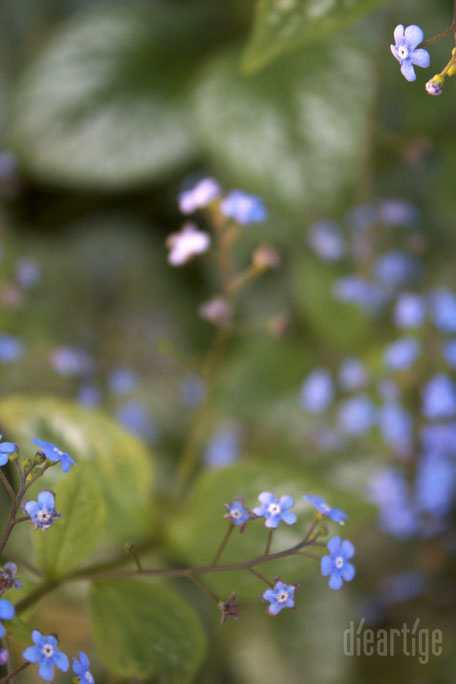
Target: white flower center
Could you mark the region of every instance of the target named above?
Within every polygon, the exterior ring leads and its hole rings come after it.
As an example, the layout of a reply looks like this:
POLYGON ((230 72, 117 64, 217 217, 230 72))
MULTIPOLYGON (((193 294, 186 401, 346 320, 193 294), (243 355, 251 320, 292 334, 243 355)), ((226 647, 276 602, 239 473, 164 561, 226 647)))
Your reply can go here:
POLYGON ((272 515, 276 515, 280 513, 281 511, 281 506, 277 503, 271 503, 268 507, 268 512, 272 515))
POLYGON ((242 512, 238 509, 233 509, 231 512, 231 517, 235 519, 239 519, 242 515, 242 512))
POLYGON ((342 556, 338 556, 335 560, 335 565, 337 569, 341 569, 343 567, 344 563, 344 559, 342 556))
POLYGON ((58 456, 61 456, 65 453, 56 447, 54 447, 54 452, 56 452, 58 456))
POLYGON ((409 54, 409 50, 404 46, 398 48, 398 52, 399 56, 403 59, 405 59, 407 58, 409 54))
POLYGON ((289 596, 289 593, 284 591, 284 592, 279 593, 277 597, 277 602, 279 603, 283 603, 287 601, 289 596))
POLYGON ((90 672, 87 671, 84 675, 84 679, 91 684, 94 680, 93 681, 93 677, 90 672))
POLYGON ((327 513, 326 512, 330 511, 330 507, 325 503, 322 503, 321 506, 321 512, 327 513))
POLYGON ((42 654, 47 658, 51 658, 54 654, 54 647, 50 644, 45 644, 42 648, 42 654))
POLYGON ((47 510, 43 509, 38 512, 37 517, 40 522, 48 522, 51 517, 51 512, 47 510))

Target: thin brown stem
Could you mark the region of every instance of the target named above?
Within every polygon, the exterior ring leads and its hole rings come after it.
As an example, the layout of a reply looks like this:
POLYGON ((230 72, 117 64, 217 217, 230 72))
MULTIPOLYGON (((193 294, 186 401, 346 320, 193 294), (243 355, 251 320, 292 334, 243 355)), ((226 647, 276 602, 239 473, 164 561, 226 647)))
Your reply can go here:
POLYGON ((32 663, 28 662, 25 662, 19 667, 17 669, 10 673, 5 677, 0 680, 0 684, 10 681, 18 674, 26 668, 32 663))
POLYGON ((264 554, 265 557, 268 556, 270 549, 272 541, 273 535, 273 530, 269 530, 268 535, 267 542, 264 554))
POLYGON ((16 501, 16 494, 14 490, 6 476, 1 468, 0 469, 0 477, 12 501, 16 501))
POLYGON ((213 561, 213 565, 216 566, 224 549, 233 531, 234 527, 233 523, 229 521, 229 526, 219 547, 216 553, 213 561))
POLYGON ((274 586, 272 582, 259 572, 257 571, 253 568, 248 568, 249 572, 257 577, 264 582, 269 586, 272 587, 274 586))
POLYGON ((418 48, 422 48, 440 40, 448 35, 453 32, 456 36, 456 2, 455 7, 453 20, 453 24, 449 28, 433 37, 419 44, 418 48))
POLYGON ((217 605, 221 603, 221 600, 201 579, 194 575, 190 575, 189 578, 197 587, 201 589, 213 600, 217 603, 217 605))

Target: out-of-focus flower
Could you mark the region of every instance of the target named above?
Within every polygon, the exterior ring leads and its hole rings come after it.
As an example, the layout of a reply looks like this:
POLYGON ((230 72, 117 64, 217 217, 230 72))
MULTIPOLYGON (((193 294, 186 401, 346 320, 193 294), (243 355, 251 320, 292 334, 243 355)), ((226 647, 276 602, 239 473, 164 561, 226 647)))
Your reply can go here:
POLYGON ((54 677, 54 665, 63 672, 67 671, 69 667, 69 661, 67 655, 59 650, 57 640, 54 635, 44 636, 37 630, 32 630, 32 639, 35 645, 27 648, 23 653, 23 658, 29 662, 34 663, 39 663, 38 674, 44 680, 50 682, 54 677))
POLYGON ((420 295, 408 292, 400 293, 395 306, 394 317, 397 326, 403 328, 417 328, 422 325, 426 314, 426 308, 424 300, 420 295))
POLYGON ((444 344, 443 349, 444 355, 448 363, 452 368, 456 368, 456 339, 452 339, 444 344))
POLYGON ((11 363, 20 359, 24 353, 24 347, 22 341, 12 335, 0 334, 0 363, 11 363))
POLYGON ((394 226, 402 226, 409 227, 416 223, 419 216, 418 210, 412 203, 399 199, 389 199, 381 202, 379 209, 380 219, 385 223, 394 226))
POLYGON ((289 585, 279 580, 275 582, 274 587, 266 590, 259 596, 263 601, 271 603, 267 611, 269 615, 275 616, 284 608, 295 608, 294 595, 297 585, 289 585))
POLYGON ((272 492, 263 492, 257 497, 262 505, 253 509, 253 513, 257 516, 266 518, 265 525, 268 529, 276 529, 281 521, 285 522, 288 526, 295 523, 297 519, 296 515, 289 510, 294 504, 294 499, 289 496, 283 496, 277 500, 272 492))
POLYGON ((55 371, 62 376, 67 377, 74 375, 84 376, 93 372, 95 365, 94 361, 86 351, 76 347, 62 346, 54 349, 51 354, 51 363, 55 371))
POLYGON ((391 446, 401 456, 408 456, 412 448, 413 430, 413 424, 411 415, 407 412, 396 402, 389 402, 382 407, 379 411, 379 424, 382 436, 385 442, 391 446))
POLYGON ((222 193, 220 186, 213 178, 208 177, 201 180, 191 189, 181 192, 178 197, 179 209, 184 214, 190 214, 194 212, 198 209, 204 208, 214 200, 220 197, 222 193))
POLYGON ((346 245, 341 233, 339 225, 332 221, 320 221, 310 227, 309 231, 308 240, 310 245, 314 251, 322 260, 330 262, 339 260, 345 253, 346 249, 346 245))
POLYGON ((308 411, 312 413, 321 413, 326 410, 333 397, 334 392, 333 385, 329 372, 323 368, 318 368, 310 373, 304 382, 300 391, 300 404, 308 411))
POLYGON ((76 465, 76 463, 69 454, 63 451, 56 446, 48 442, 37 439, 33 439, 33 442, 39 447, 41 452, 52 462, 61 462, 63 472, 65 473, 69 471, 71 465, 76 465))
POLYGON ((340 537, 336 536, 331 539, 327 545, 330 555, 321 557, 321 571, 323 576, 330 576, 329 585, 333 590, 338 590, 342 587, 343 581, 352 581, 355 575, 355 567, 348 561, 354 556, 355 552, 354 546, 350 541, 346 540, 342 542, 340 537))
POLYGON ((233 592, 228 601, 219 603, 219 608, 222 614, 221 619, 222 626, 228 619, 230 617, 237 620, 239 617, 239 606, 236 599, 236 594, 233 592))
POLYGON ((179 393, 181 402, 186 406, 190 407, 197 406, 203 401, 206 393, 206 386, 204 380, 199 376, 195 374, 189 374, 182 379, 180 384, 179 393))
MULTIPOLYGON (((0 467, 6 464, 11 454, 18 452, 18 445, 14 443, 6 442, 0 442, 0 467)), ((0 434, 0 441, 2 437, 0 434)))
POLYGON ((101 393, 100 389, 96 385, 90 384, 85 384, 80 387, 78 394, 78 401, 84 406, 88 408, 93 408, 99 405, 101 401, 101 393))
POLYGON ((382 530, 400 539, 408 538, 416 533, 419 528, 418 510, 412 500, 408 485, 402 472, 397 469, 384 469, 374 474, 371 480, 369 488, 369 498, 379 507, 379 525, 382 530))
POLYGON ((132 400, 122 404, 117 411, 117 419, 125 428, 140 438, 144 439, 149 442, 153 442, 157 436, 157 427, 150 414, 147 408, 142 402, 132 400))
POLYGON ((407 282, 414 278, 419 269, 418 262, 411 257, 397 250, 393 250, 385 254, 376 261, 374 265, 374 274, 382 283, 385 288, 390 291, 407 282))
POLYGON ((111 392, 121 395, 130 393, 135 389, 137 382, 137 375, 131 368, 125 367, 117 367, 110 372, 108 379, 108 386, 111 392))
POLYGON ((346 358, 342 363, 339 370, 339 381, 341 388, 347 391, 352 391, 360 388, 364 386, 367 380, 367 373, 365 365, 358 359, 354 358, 346 358))
POLYGON ((448 333, 452 333, 456 332, 456 295, 448 289, 440 289, 434 291, 431 295, 430 300, 432 316, 434 324, 442 331, 448 333))
POLYGON ((339 427, 345 433, 351 435, 361 435, 368 431, 374 424, 376 417, 376 412, 373 404, 369 398, 365 395, 358 395, 348 399, 341 403, 338 414, 339 427))
POLYGON ((38 264, 35 259, 29 258, 22 258, 17 261, 15 267, 16 279, 23 288, 31 288, 38 284, 41 276, 41 272, 38 264))
POLYGON ((22 503, 22 509, 30 518, 34 525, 35 530, 39 528, 44 531, 50 528, 55 520, 61 518, 62 516, 55 508, 55 493, 49 490, 43 490, 38 494, 37 501, 27 500, 22 503))
POLYGON ((215 325, 226 326, 231 322, 231 308, 227 301, 222 297, 216 297, 201 304, 198 308, 199 315, 215 325))
POLYGON ((239 190, 232 190, 221 202, 220 207, 222 214, 227 218, 233 219, 242 225, 247 225, 251 223, 261 222, 265 221, 268 215, 262 200, 259 196, 249 194, 239 190))
POLYGON ((384 354, 384 364, 390 369, 395 371, 400 370, 406 370, 411 367, 411 366, 416 359, 420 351, 420 344, 415 338, 409 337, 403 337, 387 347, 384 354))
MULTIPOLYGON (((15 609, 13 605, 9 601, 5 599, 0 599, 0 620, 11 620, 15 615, 15 609)), ((0 622, 0 638, 4 637, 6 632, 2 622, 0 622)))
POLYGON ((426 68, 430 66, 430 57, 428 51, 422 48, 417 50, 417 47, 423 40, 424 35, 422 29, 416 25, 411 25, 405 28, 401 23, 394 30, 395 45, 390 45, 393 56, 400 62, 402 75, 410 82, 416 80, 416 75, 414 69, 414 65, 426 68))
POLYGON ((438 517, 444 516, 450 512, 452 506, 456 481, 456 465, 453 458, 437 453, 425 453, 420 456, 418 463, 416 483, 416 502, 418 507, 425 512, 438 517))
POLYGON ((5 665, 8 663, 9 658, 9 654, 8 650, 4 648, 0 648, 0 665, 4 666, 5 665))
POLYGON ((318 511, 321 514, 329 517, 336 522, 344 526, 346 518, 348 517, 346 513, 339 509, 331 508, 321 497, 313 496, 303 495, 303 498, 307 499, 318 511))
POLYGON ((358 305, 367 313, 376 313, 386 300, 386 296, 378 284, 372 283, 365 279, 355 275, 349 275, 336 281, 333 286, 333 296, 340 301, 353 303, 358 305))
POLYGON ((268 244, 262 244, 254 252, 252 256, 252 263, 255 268, 262 270, 278 268, 280 264, 280 257, 275 248, 268 244))
POLYGON ((209 248, 210 242, 210 236, 206 233, 198 230, 193 223, 188 223, 183 226, 179 232, 169 235, 166 241, 166 245, 170 252, 168 258, 168 262, 174 266, 180 266, 189 261, 192 257, 205 252, 209 248))
POLYGON ((241 424, 235 420, 231 420, 224 423, 216 432, 212 437, 207 446, 204 453, 204 462, 208 468, 215 468, 224 467, 236 461, 239 457, 242 431, 241 424))
POLYGON ((422 408, 424 416, 430 420, 442 418, 450 418, 456 414, 456 388, 450 377, 444 374, 435 375, 422 390, 422 408))

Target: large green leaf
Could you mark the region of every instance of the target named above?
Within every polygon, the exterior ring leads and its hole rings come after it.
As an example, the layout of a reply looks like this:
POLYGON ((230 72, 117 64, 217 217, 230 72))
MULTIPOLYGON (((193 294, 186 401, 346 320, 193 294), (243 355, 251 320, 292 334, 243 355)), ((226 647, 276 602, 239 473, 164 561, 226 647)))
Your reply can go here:
POLYGON ((239 72, 237 51, 225 52, 203 70, 194 92, 194 114, 195 124, 212 163, 231 184, 249 189, 264 196, 269 206, 275 205, 281 212, 301 217, 311 208, 329 210, 344 199, 360 177, 367 138, 367 117, 372 87, 370 49, 360 37, 346 36, 336 44, 326 41, 298 56, 289 56, 250 78, 243 77, 239 72))
POLYGON ((63 517, 54 523, 53 527, 43 533, 34 533, 34 539, 38 563, 48 576, 55 577, 61 576, 77 568, 81 562, 87 559, 96 548, 105 528, 105 510, 100 487, 97 481, 96 471, 92 463, 80 463, 77 467, 72 469, 58 484, 55 488, 56 500, 56 507, 63 517))
POLYGON ((170 171, 187 160, 194 150, 183 105, 183 77, 180 60, 182 56, 175 48, 174 42, 181 36, 182 14, 176 10, 165 12, 164 6, 128 3, 128 6, 103 6, 85 12, 57 32, 46 49, 30 64, 18 89, 13 108, 10 136, 11 143, 24 167, 28 172, 55 183, 114 188, 147 180, 170 171))
MULTIPOLYGON (((346 491, 339 491, 308 476, 303 465, 300 471, 281 462, 275 464, 256 462, 248 462, 204 473, 196 484, 190 497, 166 531, 167 541, 171 551, 186 563, 192 566, 204 565, 211 562, 228 526, 224 517, 224 503, 230 502, 237 496, 245 497, 247 507, 254 508, 258 503, 257 497, 263 491, 273 491, 277 496, 288 495, 294 496, 298 521, 293 527, 282 523, 274 536, 274 551, 288 548, 302 540, 313 519, 314 508, 301 498, 303 493, 323 496, 330 504, 346 511, 349 517, 346 527, 347 534, 351 535, 355 527, 365 521, 369 507, 358 497, 346 491)), ((242 535, 235 529, 220 561, 222 564, 243 561, 259 556, 264 552, 268 533, 264 525, 264 519, 250 521, 242 535)), ((257 579, 245 571, 204 574, 204 579, 225 599, 234 591, 242 598, 253 598, 262 587, 257 579)), ((271 562, 258 569, 271 578, 278 575, 287 577, 287 581, 299 582, 307 571, 319 572, 315 561, 295 556, 271 562)), ((339 526, 331 522, 327 525, 333 530, 339 526)))
POLYGON ((91 589, 90 600, 94 637, 99 656, 108 670, 121 678, 146 678, 157 677, 157 680, 182 684, 192 680, 204 656, 205 650, 205 636, 197 615, 184 599, 163 585, 163 580, 117 579, 95 583, 91 589))
MULTIPOLYGON (((116 423, 101 412, 85 409, 68 401, 46 398, 17 396, 0 402, 0 423, 2 432, 20 445, 22 453, 31 456, 37 450, 31 440, 36 437, 57 445, 71 455, 76 462, 87 461, 92 462, 107 514, 106 526, 110 535, 119 540, 132 542, 146 537, 150 532, 150 503, 152 484, 152 457, 138 440, 120 428, 116 423)), ((31 490, 33 497, 40 488, 53 488, 61 477, 61 467, 58 465, 48 470, 31 490)), ((73 469, 64 476, 71 479, 73 469)))
POLYGON ((386 0, 257 0, 257 4, 252 33, 243 58, 244 69, 249 72, 257 69, 284 53, 295 49, 309 43, 318 41, 375 8, 386 0))

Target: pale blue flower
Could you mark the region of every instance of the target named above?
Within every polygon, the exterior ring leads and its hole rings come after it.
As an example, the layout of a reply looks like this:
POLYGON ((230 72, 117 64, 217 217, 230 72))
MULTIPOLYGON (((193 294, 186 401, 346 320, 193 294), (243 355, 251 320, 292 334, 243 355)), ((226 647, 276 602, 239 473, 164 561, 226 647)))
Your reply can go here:
POLYGON ((416 76, 413 65, 419 66, 425 68, 429 67, 430 63, 430 57, 428 51, 422 48, 417 50, 417 47, 423 40, 424 35, 422 29, 416 25, 411 25, 404 29, 404 25, 400 24, 394 30, 395 45, 390 46, 392 54, 401 63, 401 71, 404 77, 410 82, 415 80, 416 76))
POLYGON ((57 640, 53 635, 46 636, 42 635, 38 630, 32 630, 32 640, 35 645, 27 648, 23 653, 23 658, 31 663, 39 663, 38 673, 41 678, 46 681, 51 682, 54 677, 54 665, 63 672, 67 671, 69 667, 69 661, 67 655, 59 650, 57 640))
POLYGON ((346 540, 342 542, 340 537, 336 536, 331 539, 327 545, 330 555, 321 557, 321 571, 323 576, 330 576, 329 583, 331 589, 338 590, 342 587, 343 581, 352 581, 355 575, 355 567, 348 561, 355 555, 355 549, 353 545, 350 541, 346 540))
POLYGON ((268 609, 268 614, 275 616, 284 608, 295 608, 294 595, 296 589, 296 585, 289 585, 279 580, 275 583, 274 587, 266 590, 259 596, 263 601, 271 603, 268 609))
POLYGON ((289 496, 283 496, 277 500, 272 492, 263 492, 257 497, 262 505, 253 509, 253 513, 258 517, 266 517, 265 526, 269 529, 276 529, 281 521, 285 522, 288 526, 295 523, 297 519, 296 515, 289 510, 294 504, 294 499, 289 496))

